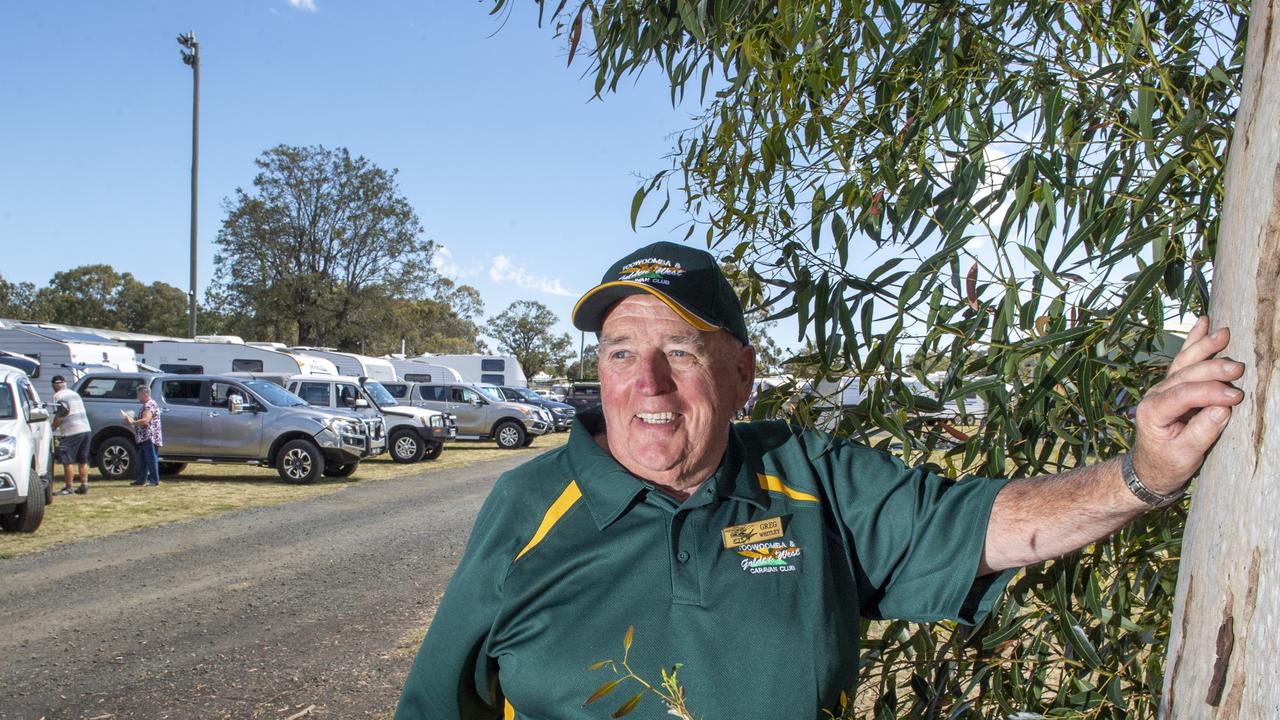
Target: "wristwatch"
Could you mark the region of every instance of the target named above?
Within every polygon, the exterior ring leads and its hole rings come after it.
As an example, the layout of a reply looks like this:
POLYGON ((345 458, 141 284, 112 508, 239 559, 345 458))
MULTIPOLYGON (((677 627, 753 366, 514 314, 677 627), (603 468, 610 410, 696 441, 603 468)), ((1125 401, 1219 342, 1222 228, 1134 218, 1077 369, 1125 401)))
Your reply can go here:
POLYGON ((1163 508, 1176 502, 1182 498, 1186 491, 1187 484, 1185 484, 1175 492, 1167 495, 1157 493, 1148 488, 1138 477, 1133 467, 1132 452, 1124 454, 1122 465, 1122 475, 1127 488, 1137 497, 1153 509, 1163 508))

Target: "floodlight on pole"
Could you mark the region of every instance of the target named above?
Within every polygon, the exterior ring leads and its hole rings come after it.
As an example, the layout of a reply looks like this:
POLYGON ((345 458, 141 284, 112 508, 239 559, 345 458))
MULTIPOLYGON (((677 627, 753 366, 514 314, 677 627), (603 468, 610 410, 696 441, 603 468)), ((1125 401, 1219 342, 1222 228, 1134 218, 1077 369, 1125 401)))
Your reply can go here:
POLYGON ((177 41, 185 49, 180 51, 183 62, 193 69, 192 153, 191 176, 190 258, 190 276, 188 333, 193 339, 196 335, 197 287, 197 229, 198 207, 198 146, 199 124, 199 86, 200 66, 199 45, 193 31, 177 36, 177 41))

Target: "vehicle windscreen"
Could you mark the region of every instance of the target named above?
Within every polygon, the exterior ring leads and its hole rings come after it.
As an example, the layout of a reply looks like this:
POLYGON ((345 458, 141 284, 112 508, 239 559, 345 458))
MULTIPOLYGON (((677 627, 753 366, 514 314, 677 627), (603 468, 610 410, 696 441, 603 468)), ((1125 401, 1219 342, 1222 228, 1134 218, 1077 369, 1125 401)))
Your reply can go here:
POLYGON ((376 381, 367 381, 364 385, 365 389, 376 404, 380 407, 398 406, 398 402, 390 393, 386 388, 376 381))
POLYGON ((491 400, 498 402, 507 402, 501 391, 497 386, 485 384, 478 384, 474 386, 483 394, 491 400))
POLYGON ((513 388, 514 392, 523 399, 536 402, 541 402, 544 398, 535 392, 525 388, 513 388))
POLYGON ((285 407, 307 406, 308 404, 305 400, 273 383, 263 380, 249 380, 244 383, 266 402, 274 406, 285 407))
POLYGON ((13 419, 17 417, 15 399, 11 387, 7 385, 0 385, 0 419, 13 419))

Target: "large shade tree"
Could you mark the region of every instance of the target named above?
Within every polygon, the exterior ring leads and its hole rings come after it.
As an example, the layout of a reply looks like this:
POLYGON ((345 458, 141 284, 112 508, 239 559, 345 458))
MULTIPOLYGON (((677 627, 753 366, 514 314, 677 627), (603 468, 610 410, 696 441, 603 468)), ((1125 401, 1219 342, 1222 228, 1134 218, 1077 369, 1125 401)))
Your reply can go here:
POLYGON ((210 296, 223 316, 247 315, 252 321, 249 325, 282 339, 295 339, 299 343, 356 347, 393 312, 391 300, 425 297, 438 276, 431 263, 435 244, 421 238, 422 224, 395 182, 396 171, 383 169, 364 157, 353 157, 346 148, 279 146, 267 150, 255 161, 259 170, 250 192, 240 188, 225 204, 227 215, 218 234, 214 288, 210 296))
POLYGON ((572 340, 567 333, 555 333, 552 329, 559 319, 551 309, 536 301, 520 300, 512 303, 502 313, 490 319, 485 332, 498 341, 501 349, 516 357, 525 375, 530 378, 545 369, 553 369, 562 367, 572 353, 572 340))
MULTIPOLYGON (((666 74, 673 99, 698 102, 703 112, 633 199, 632 221, 660 222, 672 206, 684 210, 684 235, 715 248, 769 290, 761 304, 776 316, 795 315, 819 372, 858 375, 871 392, 838 431, 899 452, 909 461, 938 460, 947 472, 1028 475, 1055 472, 1128 449, 1134 399, 1158 379, 1170 347, 1165 324, 1206 310, 1218 239, 1227 151, 1240 98, 1248 4, 1231 0, 1109 0, 1076 4, 1051 0, 903 3, 893 0, 763 0, 610 2, 563 0, 537 5, 567 43, 569 62, 584 62, 599 94, 616 91, 642 70, 666 74), (986 413, 939 418, 943 400, 977 397, 986 413)), ((859 706, 832 709, 835 714, 918 717, 1083 711, 1097 718, 1152 717, 1158 705, 1184 507, 1146 516, 1107 541, 1020 575, 986 624, 978 629, 886 623, 872 628, 859 706)), ((510 0, 493 0, 494 12, 510 11, 510 0)))

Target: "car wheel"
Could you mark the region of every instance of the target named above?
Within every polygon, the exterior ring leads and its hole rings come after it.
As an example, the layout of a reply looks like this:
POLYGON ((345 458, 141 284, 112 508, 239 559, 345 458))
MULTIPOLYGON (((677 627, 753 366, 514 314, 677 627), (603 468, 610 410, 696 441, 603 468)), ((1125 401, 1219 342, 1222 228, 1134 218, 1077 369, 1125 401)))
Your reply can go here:
POLYGON ((108 439, 101 444, 97 454, 99 472, 104 478, 112 480, 126 479, 135 475, 138 461, 136 447, 131 440, 123 436, 115 436, 108 439))
POLYGON ((159 470, 162 475, 170 476, 179 474, 187 467, 187 463, 173 462, 159 462, 159 470))
POLYGON ((400 463, 413 463, 422 459, 425 449, 423 441, 412 430, 401 430, 391 434, 389 438, 390 446, 390 453, 393 460, 400 463))
POLYGON ((359 465, 359 461, 355 461, 347 464, 327 467, 324 471, 324 475, 328 477, 343 478, 351 476, 357 469, 359 465))
POLYGON ((276 459, 276 467, 281 478, 284 482, 292 484, 311 484, 325 472, 325 459, 315 444, 307 440, 298 439, 286 443, 280 450, 276 459))
POLYGON ((15 507, 12 513, 5 515, 0 515, 0 528, 8 532, 34 533, 42 523, 45 509, 45 490, 40 486, 42 482, 33 465, 29 472, 28 489, 28 496, 25 502, 15 507))
POLYGON ((494 436, 499 447, 503 449, 517 449, 523 446, 526 438, 525 430, 518 423, 511 421, 504 421, 495 429, 494 436))
POLYGON ((424 455, 424 459, 429 460, 434 460, 440 457, 444 448, 444 444, 440 442, 436 442, 429 445, 424 455))
POLYGON ((536 437, 532 435, 528 435, 522 443, 522 447, 526 447, 530 446, 533 442, 536 437))

